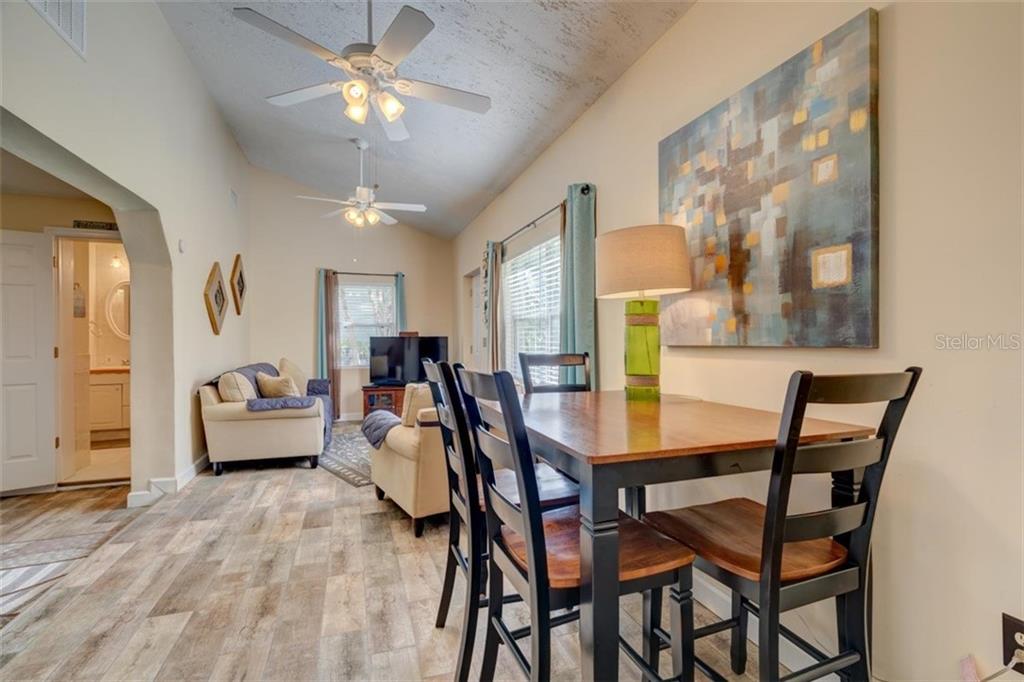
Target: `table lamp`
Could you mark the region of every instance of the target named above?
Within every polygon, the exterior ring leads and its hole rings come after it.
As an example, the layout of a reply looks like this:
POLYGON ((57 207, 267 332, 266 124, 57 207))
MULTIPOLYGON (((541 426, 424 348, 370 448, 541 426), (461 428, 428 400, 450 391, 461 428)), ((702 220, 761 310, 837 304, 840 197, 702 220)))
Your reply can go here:
POLYGON ((642 225, 602 233, 596 240, 597 298, 627 298, 625 306, 625 388, 628 399, 659 399, 660 352, 659 296, 689 291, 691 287, 690 263, 685 232, 680 225, 642 225))

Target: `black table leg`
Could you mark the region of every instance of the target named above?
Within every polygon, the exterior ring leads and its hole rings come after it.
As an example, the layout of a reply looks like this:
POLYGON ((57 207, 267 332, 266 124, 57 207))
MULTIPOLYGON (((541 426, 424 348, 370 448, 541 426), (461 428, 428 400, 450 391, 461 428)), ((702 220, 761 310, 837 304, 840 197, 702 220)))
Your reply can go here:
POLYGON ((616 680, 618 675, 618 644, 619 622, 618 599, 618 553, 619 549, 618 516, 618 491, 610 471, 604 474, 599 467, 586 466, 580 482, 581 538, 581 616, 580 621, 581 675, 583 680, 616 680))
POLYGON ((625 495, 626 513, 634 518, 640 519, 646 511, 646 487, 642 486, 633 486, 625 489, 625 495))

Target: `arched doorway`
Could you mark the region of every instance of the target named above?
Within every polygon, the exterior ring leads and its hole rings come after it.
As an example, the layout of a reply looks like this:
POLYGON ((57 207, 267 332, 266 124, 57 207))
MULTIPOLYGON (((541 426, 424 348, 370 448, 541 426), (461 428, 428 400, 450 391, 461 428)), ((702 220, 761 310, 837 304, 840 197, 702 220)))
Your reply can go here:
POLYGON ((130 397, 131 459, 131 493, 128 499, 129 507, 150 504, 166 490, 175 489, 174 451, 175 423, 173 369, 174 363, 171 258, 158 211, 140 196, 50 139, 5 109, 0 109, 1 147, 42 170, 104 203, 113 210, 132 275, 130 309, 132 325, 130 397))

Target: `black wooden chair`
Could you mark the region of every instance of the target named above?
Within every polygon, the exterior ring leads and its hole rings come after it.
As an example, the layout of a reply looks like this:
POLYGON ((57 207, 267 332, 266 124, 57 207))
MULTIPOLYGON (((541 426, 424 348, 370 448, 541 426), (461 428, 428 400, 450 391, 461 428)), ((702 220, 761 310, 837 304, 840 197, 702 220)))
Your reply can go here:
MULTIPOLYGON (((689 545, 698 553, 697 567, 733 590, 732 618, 696 630, 696 638, 731 629, 731 662, 734 673, 741 674, 745 671, 748 611, 759 617, 759 675, 761 680, 779 680, 779 636, 784 636, 817 662, 784 678, 788 680, 812 680, 834 672, 848 680, 869 680, 865 610, 867 605, 866 577, 873 524, 880 487, 896 434, 922 370, 914 366, 899 374, 815 376, 809 372, 795 372, 790 381, 774 455, 766 506, 743 498, 644 515, 645 521, 665 534, 689 545), (888 402, 881 424, 873 438, 800 446, 798 442, 807 404, 853 404, 888 402), (835 597, 840 648, 836 656, 827 655, 779 623, 780 612, 835 597), (833 508, 788 516, 787 509, 793 475, 832 473, 835 480, 857 493, 853 504, 842 504, 844 491, 833 492, 833 508)), ((656 617, 644 626, 660 633, 656 617)))
POLYGON ((574 354, 569 353, 557 354, 519 353, 519 359, 522 373, 524 389, 526 394, 537 393, 574 392, 591 391, 591 378, 590 359, 588 353, 574 354), (563 368, 571 368, 575 375, 576 368, 582 368, 583 374, 583 383, 568 383, 534 384, 531 368, 553 368, 558 368, 561 376, 563 368))
MULTIPOLYGON (((452 596, 456 571, 461 571, 468 581, 459 656, 456 669, 456 680, 463 681, 468 679, 480 607, 487 607, 487 600, 481 597, 486 580, 486 523, 483 508, 484 497, 475 462, 475 452, 453 368, 447 363, 435 364, 427 359, 424 366, 440 422, 448 477, 450 501, 448 555, 437 618, 435 624, 439 629, 445 626, 452 596), (467 555, 460 546, 460 532, 465 528, 467 555)), ((578 499, 578 486, 545 463, 536 466, 542 504, 545 508, 575 503, 578 499)), ((516 497, 514 472, 500 472, 499 484, 508 495, 516 497)), ((508 602, 522 600, 516 595, 509 595, 508 602)))
MULTIPOLYGON (((504 371, 491 375, 459 369, 465 409, 476 449, 477 461, 484 487, 489 558, 488 626, 480 679, 493 680, 499 643, 508 646, 515 660, 531 680, 549 680, 551 628, 577 619, 581 595, 580 514, 578 505, 547 511, 542 510, 534 461, 512 375, 504 371), (511 630, 502 617, 503 587, 505 577, 530 606, 531 626, 511 630), (497 484, 495 474, 499 467, 515 472, 517 496, 497 484), (532 645, 529 660, 516 641, 528 636, 532 645), (477 401, 491 401, 499 404, 500 413, 492 408, 477 401)), ((633 518, 621 514, 619 524, 620 564, 620 594, 631 594, 671 585, 673 658, 677 680, 693 680, 691 567, 694 552, 633 518)), ((620 646, 645 675, 659 679, 647 661, 620 637, 620 646)))

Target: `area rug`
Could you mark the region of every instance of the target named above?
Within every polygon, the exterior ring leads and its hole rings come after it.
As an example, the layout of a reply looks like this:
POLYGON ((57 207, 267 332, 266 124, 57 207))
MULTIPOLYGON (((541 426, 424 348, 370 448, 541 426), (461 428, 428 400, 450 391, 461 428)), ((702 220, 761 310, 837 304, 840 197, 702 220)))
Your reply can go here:
POLYGON ((361 432, 359 422, 342 422, 334 425, 332 441, 319 459, 319 466, 355 487, 370 485, 370 445, 361 432))

